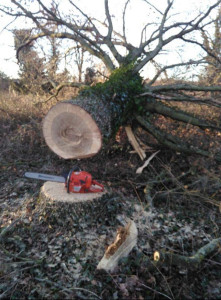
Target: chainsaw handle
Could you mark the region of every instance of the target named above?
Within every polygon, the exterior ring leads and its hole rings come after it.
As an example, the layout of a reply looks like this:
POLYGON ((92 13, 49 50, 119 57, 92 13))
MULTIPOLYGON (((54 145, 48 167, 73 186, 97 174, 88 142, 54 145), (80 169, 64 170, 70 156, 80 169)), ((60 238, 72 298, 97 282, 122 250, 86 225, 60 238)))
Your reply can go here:
POLYGON ((94 188, 89 191, 94 192, 103 192, 104 190, 104 186, 100 183, 95 180, 92 180, 92 184, 95 185, 99 186, 100 187, 102 188, 94 188))

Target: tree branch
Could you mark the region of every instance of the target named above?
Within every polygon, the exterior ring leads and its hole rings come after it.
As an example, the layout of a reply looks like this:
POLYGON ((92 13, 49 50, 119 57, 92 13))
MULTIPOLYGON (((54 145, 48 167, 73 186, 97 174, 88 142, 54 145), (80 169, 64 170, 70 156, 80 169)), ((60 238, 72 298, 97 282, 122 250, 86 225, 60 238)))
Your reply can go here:
POLYGON ((38 22, 38 18, 34 16, 34 14, 27 10, 19 3, 15 0, 11 0, 12 3, 16 5, 24 12, 26 16, 32 20, 37 26, 46 36, 51 36, 59 38, 68 38, 76 41, 80 43, 83 48, 93 55, 101 59, 109 70, 113 71, 115 67, 111 59, 106 52, 99 47, 97 43, 84 34, 79 29, 79 27, 75 26, 72 24, 67 22, 63 19, 57 17, 55 14, 48 10, 46 6, 39 0, 38 1, 39 3, 45 11, 53 17, 53 21, 60 25, 63 25, 68 28, 74 33, 72 34, 68 33, 67 31, 62 33, 56 33, 51 31, 44 27, 38 22))
POLYGON ((160 75, 161 74, 167 70, 168 69, 174 68, 176 67, 185 66, 196 65, 204 63, 206 63, 206 61, 202 59, 197 61, 190 60, 189 62, 185 62, 169 65, 164 67, 159 70, 150 82, 148 82, 148 85, 152 85, 157 79, 160 75))
POLYGON ((175 109, 174 107, 172 108, 168 106, 167 106, 161 102, 152 101, 148 101, 145 105, 145 109, 150 112, 157 113, 171 118, 175 120, 181 121, 185 123, 191 124, 205 129, 208 128, 214 129, 220 131, 221 131, 221 128, 216 126, 212 124, 207 123, 205 120, 202 120, 192 115, 188 114, 183 111, 175 109))
MULTIPOLYGON (((201 23, 207 18, 211 11, 217 7, 221 2, 221 0, 219 0, 213 5, 209 7, 205 14, 194 23, 192 22, 193 21, 182 23, 186 25, 176 34, 172 35, 165 39, 163 39, 163 35, 169 30, 167 29, 172 29, 177 28, 179 24, 179 28, 181 23, 177 23, 174 24, 167 28, 163 27, 166 21, 166 17, 170 8, 171 8, 172 2, 168 2, 168 5, 163 15, 162 19, 161 24, 158 29, 158 33, 155 37, 150 40, 143 43, 141 47, 139 47, 139 50, 133 52, 133 58, 137 58, 140 57, 143 52, 145 47, 155 40, 158 39, 158 43, 157 45, 152 51, 148 52, 138 65, 136 67, 134 71, 134 73, 138 72, 139 71, 152 59, 163 49, 163 47, 175 40, 180 39, 186 35, 196 30, 200 30, 200 23, 201 23)), ((204 26, 203 24, 202 27, 204 26)))
POLYGON ((190 91, 199 91, 210 92, 221 91, 221 85, 219 86, 202 86, 186 84, 170 84, 172 85, 167 85, 151 86, 151 89, 147 84, 145 89, 150 90, 150 88, 152 92, 173 91, 183 90, 190 91))
POLYGON ((107 36, 106 36, 108 40, 111 40, 111 38, 113 30, 113 26, 111 18, 109 11, 108 2, 108 0, 104 0, 105 6, 105 11, 109 26, 108 27, 108 32, 107 36))
POLYGON ((124 6, 123 15, 123 19, 122 17, 123 21, 123 36, 126 43, 127 38, 126 40, 126 33, 125 24, 125 20, 126 10, 128 5, 130 1, 131 0, 127 0, 124 6))
POLYGON ((49 102, 52 98, 55 98, 64 87, 68 87, 83 88, 89 86, 82 83, 74 82, 62 82, 62 83, 58 85, 55 89, 55 93, 49 97, 46 101, 41 102, 41 103, 45 103, 49 102))
POLYGON ((188 257, 188 256, 179 255, 171 252, 160 251, 156 251, 154 254, 154 258, 155 262, 160 263, 165 263, 171 265, 186 267, 195 268, 199 267, 200 263, 209 255, 213 253, 214 251, 219 249, 221 246, 221 238, 216 238, 218 239, 213 239, 212 241, 201 248, 192 256, 188 257))
POLYGON ((137 116, 136 119, 142 126, 156 138, 159 143, 171 149, 179 152, 183 152, 189 154, 198 154, 207 157, 212 157, 216 160, 220 162, 221 162, 221 156, 217 155, 213 157, 213 155, 207 151, 191 146, 189 146, 181 141, 177 142, 178 140, 177 138, 175 141, 175 137, 172 136, 164 132, 163 132, 152 125, 148 121, 143 119, 141 116, 137 116))
POLYGON ((92 18, 88 18, 90 17, 82 11, 76 4, 74 4, 72 0, 69 0, 70 3, 84 16, 92 26, 93 30, 95 31, 96 35, 103 38, 103 37, 95 25, 92 21, 92 18))
POLYGON ((217 107, 221 107, 221 101, 216 100, 218 99, 210 98, 199 98, 191 96, 178 94, 172 95, 161 94, 157 94, 152 92, 146 92, 137 96, 138 97, 145 97, 149 96, 153 98, 163 100, 177 102, 187 102, 199 104, 204 105, 211 105, 217 107))
POLYGON ((122 63, 124 59, 123 58, 120 54, 116 49, 116 48, 113 43, 111 37, 112 39, 113 26, 112 21, 109 10, 108 4, 108 0, 104 0, 105 6, 105 12, 108 22, 108 31, 107 35, 104 39, 104 40, 108 46, 115 58, 120 64, 122 63))

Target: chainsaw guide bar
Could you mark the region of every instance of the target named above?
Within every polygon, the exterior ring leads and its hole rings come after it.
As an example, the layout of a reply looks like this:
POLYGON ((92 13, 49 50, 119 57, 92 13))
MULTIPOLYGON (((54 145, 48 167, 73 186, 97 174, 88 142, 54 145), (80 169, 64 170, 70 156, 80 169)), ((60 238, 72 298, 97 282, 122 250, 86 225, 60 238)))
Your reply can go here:
POLYGON ((58 176, 45 174, 30 172, 26 172, 24 176, 28 178, 36 179, 45 181, 49 181, 65 183, 66 181, 64 177, 62 176, 58 176))

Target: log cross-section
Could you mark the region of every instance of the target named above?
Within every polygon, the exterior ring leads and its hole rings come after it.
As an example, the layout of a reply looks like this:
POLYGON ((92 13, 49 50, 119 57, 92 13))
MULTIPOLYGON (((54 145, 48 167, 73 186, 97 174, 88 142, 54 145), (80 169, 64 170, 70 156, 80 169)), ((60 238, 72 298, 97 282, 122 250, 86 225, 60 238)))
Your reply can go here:
POLYGON ((61 102, 51 108, 44 119, 43 124, 43 134, 46 142, 50 149, 62 158, 67 159, 81 158, 90 157, 96 154, 100 149, 102 145, 102 138, 100 130, 97 125, 95 121, 89 113, 84 109, 78 105, 71 103, 65 102, 61 102))

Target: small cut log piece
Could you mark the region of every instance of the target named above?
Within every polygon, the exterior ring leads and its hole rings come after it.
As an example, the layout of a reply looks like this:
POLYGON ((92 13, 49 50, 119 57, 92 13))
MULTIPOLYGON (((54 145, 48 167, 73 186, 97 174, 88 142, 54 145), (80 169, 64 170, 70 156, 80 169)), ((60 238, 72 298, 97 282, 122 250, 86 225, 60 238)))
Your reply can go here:
POLYGON ((99 263, 97 267, 98 271, 100 269, 105 270, 108 272, 113 272, 114 270, 117 266, 120 259, 124 257, 127 257, 131 251, 137 243, 137 237, 138 233, 137 228, 134 222, 132 220, 124 227, 120 227, 117 231, 117 235, 115 240, 107 249, 103 257, 99 263))

